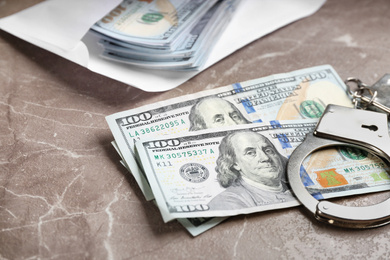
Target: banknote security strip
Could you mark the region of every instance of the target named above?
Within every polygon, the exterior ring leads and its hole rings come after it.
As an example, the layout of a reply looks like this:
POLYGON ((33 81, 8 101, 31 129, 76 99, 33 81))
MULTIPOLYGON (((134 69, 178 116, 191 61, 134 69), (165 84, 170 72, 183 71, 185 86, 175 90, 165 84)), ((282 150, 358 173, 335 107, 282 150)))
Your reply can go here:
POLYGON ((308 134, 304 142, 294 150, 289 159, 287 171, 290 184, 293 191, 301 203, 311 212, 312 212, 317 220, 328 223, 332 225, 351 228, 370 228, 382 226, 390 223, 390 198, 378 204, 364 207, 350 207, 340 205, 323 200, 319 201, 309 194, 301 180, 300 173, 300 167, 305 158, 314 152, 320 149, 333 146, 351 146, 355 148, 362 149, 377 155, 390 162, 390 141, 388 123, 387 117, 390 112, 389 108, 381 103, 385 101, 378 98, 376 89, 383 90, 388 90, 390 83, 390 74, 386 74, 382 79, 371 88, 366 85, 357 79, 352 78, 346 79, 346 85, 351 82, 358 84, 358 88, 355 92, 350 91, 355 108, 351 108, 330 104, 328 105, 317 126, 313 133, 308 134), (367 91, 371 97, 364 95, 367 91), (374 111, 369 111, 365 109, 376 110, 374 111))

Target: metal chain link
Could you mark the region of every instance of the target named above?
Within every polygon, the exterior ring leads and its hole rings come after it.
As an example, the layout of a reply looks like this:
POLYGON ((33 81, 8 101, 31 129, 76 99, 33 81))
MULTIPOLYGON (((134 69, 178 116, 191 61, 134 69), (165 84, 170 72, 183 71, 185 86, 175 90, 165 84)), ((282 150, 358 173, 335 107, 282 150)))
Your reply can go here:
POLYGON ((355 108, 360 109, 367 109, 370 105, 374 106, 387 113, 390 114, 390 108, 376 101, 377 95, 378 95, 377 90, 373 92, 370 88, 370 86, 364 83, 359 79, 357 78, 351 77, 346 79, 344 83, 345 83, 348 88, 348 91, 352 97, 352 101, 354 105, 355 108), (349 85, 350 83, 354 83, 358 86, 357 90, 353 91, 352 90, 351 86, 349 85), (363 94, 365 94, 365 92, 368 92, 368 96, 363 94))

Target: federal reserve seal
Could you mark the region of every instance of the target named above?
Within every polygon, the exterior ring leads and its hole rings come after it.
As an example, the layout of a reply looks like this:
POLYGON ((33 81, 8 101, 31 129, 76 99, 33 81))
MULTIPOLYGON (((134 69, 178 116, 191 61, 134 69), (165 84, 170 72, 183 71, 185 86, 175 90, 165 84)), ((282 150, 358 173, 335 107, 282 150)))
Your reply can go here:
POLYGON ((209 175, 209 173, 208 169, 204 166, 200 164, 196 163, 187 163, 180 168, 180 175, 186 180, 193 183, 199 183, 204 181, 208 179, 209 175))

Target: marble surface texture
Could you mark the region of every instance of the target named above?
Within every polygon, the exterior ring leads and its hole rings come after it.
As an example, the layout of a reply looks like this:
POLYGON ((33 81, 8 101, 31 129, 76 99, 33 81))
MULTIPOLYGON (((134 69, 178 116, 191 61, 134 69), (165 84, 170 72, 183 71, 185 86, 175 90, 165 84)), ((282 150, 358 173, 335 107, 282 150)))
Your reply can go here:
MULTIPOLYGON (((164 224, 156 206, 145 201, 135 181, 119 162, 119 158, 110 143, 113 138, 105 121, 105 115, 166 99, 247 80, 322 64, 331 64, 343 79, 350 76, 358 77, 369 84, 374 84, 384 73, 390 73, 390 0, 329 0, 317 13, 287 26, 256 41, 226 58, 177 88, 163 93, 148 93, 96 74, 0 30, 0 259, 390 259, 390 226, 367 230, 352 230, 332 227, 318 223, 301 207, 249 215, 233 217, 194 239, 177 221, 164 224)), ((0 0, 0 18, 39 2, 39 0, 0 0)), ((349 198, 345 203, 363 204, 387 198, 389 193, 349 198)))

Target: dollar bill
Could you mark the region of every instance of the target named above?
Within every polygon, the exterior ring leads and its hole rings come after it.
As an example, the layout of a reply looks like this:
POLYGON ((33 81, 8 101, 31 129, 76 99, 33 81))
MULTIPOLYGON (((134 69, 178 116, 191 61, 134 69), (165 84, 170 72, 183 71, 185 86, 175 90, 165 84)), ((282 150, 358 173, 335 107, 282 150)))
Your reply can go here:
POLYGON ((144 172, 135 155, 135 142, 146 137, 153 137, 157 138, 169 134, 179 134, 210 128, 216 128, 232 125, 256 123, 278 119, 319 119, 327 104, 331 103, 339 105, 351 106, 351 102, 346 93, 346 87, 338 75, 330 65, 324 65, 282 74, 278 74, 214 89, 163 101, 107 116, 106 119, 125 161, 143 192, 147 200, 153 199, 153 195, 144 172))
MULTIPOLYGON (((223 31, 226 26, 226 23, 222 23, 215 26, 212 31, 208 32, 207 38, 203 38, 201 42, 197 42, 198 44, 193 46, 193 49, 190 50, 191 56, 186 56, 178 57, 183 52, 173 52, 168 55, 162 55, 156 56, 156 54, 144 55, 140 52, 136 55, 125 52, 120 48, 116 48, 112 50, 105 48, 101 55, 103 58, 117 62, 148 69, 169 70, 194 70, 198 69, 203 65, 213 48, 216 41, 215 41, 223 31)), ((188 40, 193 42, 194 38, 188 40)))
POLYGON ((226 217, 217 217, 219 218, 213 217, 215 218, 185 218, 177 219, 180 224, 184 226, 191 235, 195 236, 199 235, 212 228, 216 226, 228 218, 226 217))
POLYGON ((92 29, 107 36, 136 45, 154 47, 156 46, 173 50, 179 45, 181 41, 180 37, 190 30, 196 23, 217 1, 215 0, 208 1, 198 0, 160 0, 146 1, 124 0, 117 8, 113 10, 94 25, 92 29))
MULTIPOLYGON (((181 218, 176 220, 193 236, 197 236, 201 234, 214 227, 222 222, 228 218, 226 217, 221 217, 217 218, 181 218)), ((122 155, 115 141, 113 141, 112 144, 115 149, 120 156, 121 158, 120 163, 130 172, 131 172, 124 160, 122 155)))
MULTIPOLYGON (((287 159, 295 148, 305 139, 306 134, 314 130, 317 120, 304 120, 273 121, 265 123, 237 126, 221 129, 210 129, 195 133, 186 133, 138 141, 136 147, 163 218, 166 222, 176 218, 211 217, 218 217, 252 213, 296 206, 300 204, 291 191, 286 180, 286 169, 287 159)), ((366 165, 364 161, 357 163, 354 158, 350 158, 355 151, 349 151, 344 162, 325 160, 321 162, 315 161, 316 167, 307 163, 302 166, 302 180, 314 196, 324 198, 357 194, 389 189, 390 179, 386 172, 387 168, 380 158, 370 158, 371 165, 366 165)))
POLYGON ((159 53, 157 49, 143 48, 139 47, 112 39, 103 39, 99 42, 104 48, 108 52, 114 53, 137 60, 160 62, 177 61, 181 61, 195 56, 200 51, 205 51, 205 47, 208 46, 214 42, 216 38, 213 34, 216 31, 224 30, 221 25, 226 25, 232 14, 235 7, 239 2, 236 0, 229 1, 219 1, 200 19, 185 38, 177 50, 170 52, 159 53))
POLYGON ((318 199, 325 199, 331 196, 339 197, 353 195, 359 193, 364 193, 382 191, 390 189, 390 181, 388 173, 389 169, 388 165, 380 158, 363 150, 344 146, 325 149, 319 153, 313 153, 304 160, 301 170, 301 175, 307 176, 303 181, 309 192, 318 199))
POLYGON ((148 61, 136 60, 129 56, 125 54, 120 53, 107 50, 104 50, 101 56, 105 59, 126 64, 143 68, 161 70, 195 70, 199 68, 203 64, 201 58, 202 57, 191 57, 182 59, 179 61, 174 61, 170 62, 166 61, 148 61))
POLYGON ((213 7, 209 10, 184 39, 176 51, 165 53, 156 53, 150 50, 141 52, 139 48, 129 48, 119 46, 111 41, 107 42, 105 39, 102 43, 104 50, 101 55, 103 58, 139 67, 167 70, 193 70, 197 69, 203 65, 217 40, 228 24, 234 11, 238 1, 234 0, 226 1, 220 1, 213 7))

